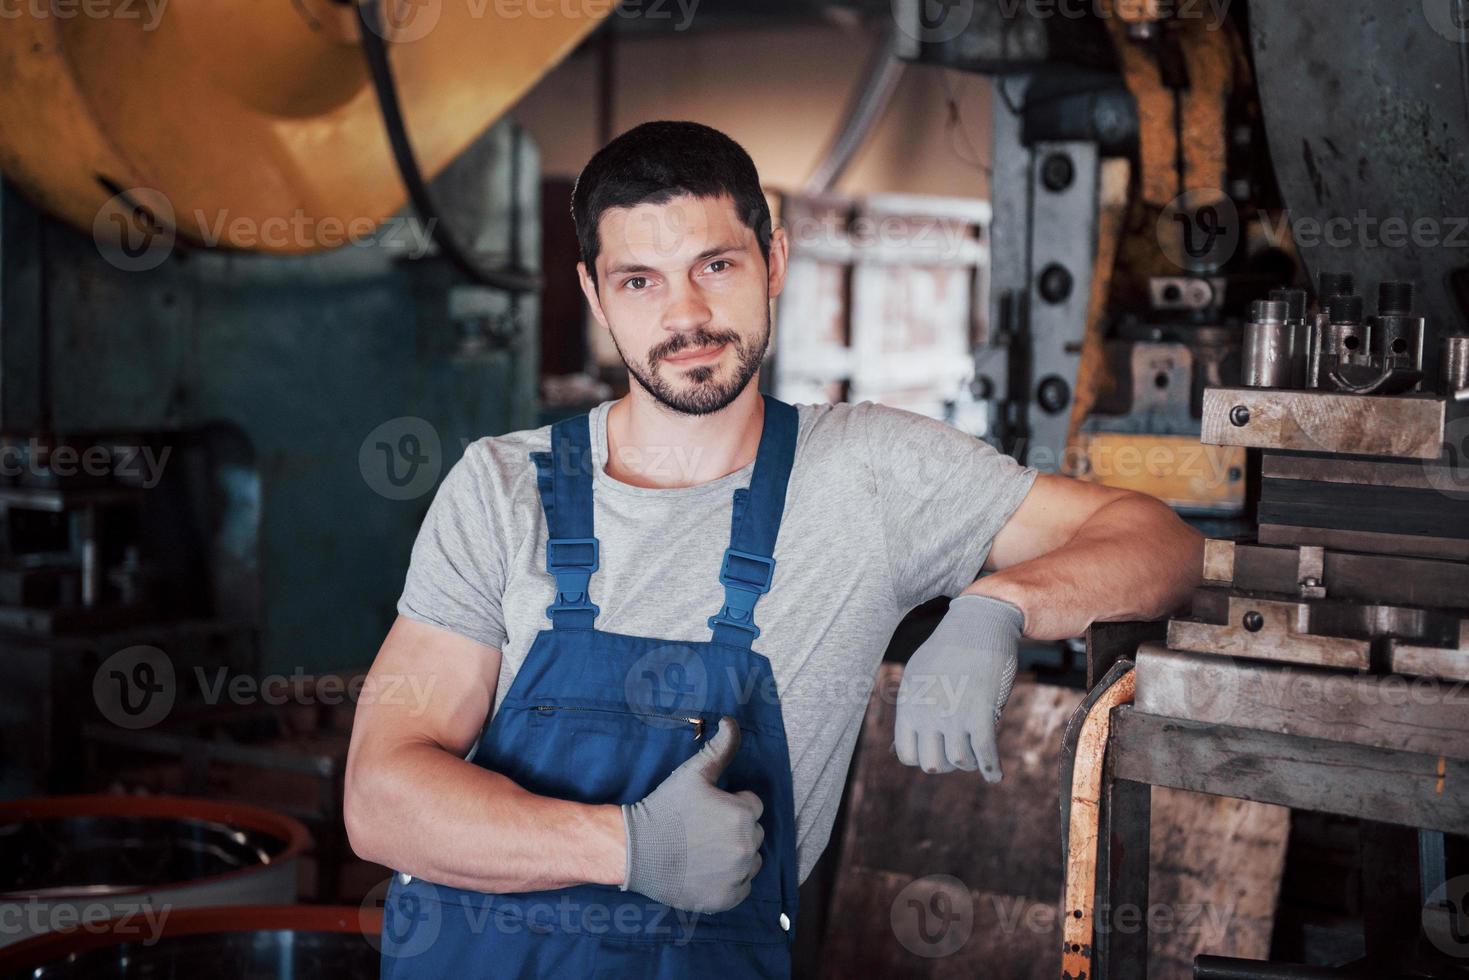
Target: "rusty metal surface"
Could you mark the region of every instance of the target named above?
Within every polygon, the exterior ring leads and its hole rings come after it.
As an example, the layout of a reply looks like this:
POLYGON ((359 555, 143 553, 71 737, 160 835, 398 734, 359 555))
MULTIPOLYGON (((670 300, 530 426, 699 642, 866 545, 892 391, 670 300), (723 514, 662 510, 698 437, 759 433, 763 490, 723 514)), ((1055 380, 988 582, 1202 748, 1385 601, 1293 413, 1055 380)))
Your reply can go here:
POLYGON ((1432 753, 1413 754, 1335 741, 1254 730, 1245 727, 1200 723, 1148 714, 1136 708, 1119 708, 1114 717, 1113 749, 1118 778, 1139 780, 1204 793, 1232 796, 1314 811, 1469 834, 1469 762, 1432 753))
POLYGON ((1367 554, 1325 549, 1319 546, 1278 546, 1251 542, 1209 540, 1205 547, 1205 579, 1212 584, 1233 585, 1235 589, 1367 602, 1469 609, 1469 563, 1411 556, 1367 554), (1305 580, 1314 578, 1320 587, 1320 595, 1307 594, 1305 580), (1227 577, 1222 567, 1227 552, 1229 565, 1227 577))
POLYGON ((1469 560, 1469 540, 1450 538, 1262 523, 1258 529, 1258 538, 1261 544, 1276 545, 1315 545, 1351 551, 1462 560, 1469 560))
POLYGON ((1235 603, 1231 602, 1231 623, 1214 624, 1192 619, 1174 619, 1170 621, 1167 637, 1168 646, 1176 650, 1244 658, 1254 660, 1359 670, 1366 670, 1370 662, 1370 641, 1357 638, 1315 635, 1300 627, 1309 625, 1307 616, 1303 615, 1303 604, 1241 601, 1235 616, 1235 603), (1269 627, 1254 633, 1236 624, 1246 612, 1256 612, 1266 619, 1269 627))
POLYGON ((1451 644, 1457 635, 1463 610, 1337 597, 1320 598, 1275 592, 1257 592, 1242 590, 1236 585, 1230 588, 1203 586, 1193 592, 1190 618, 1218 625, 1240 624, 1261 635, 1261 642, 1268 642, 1276 628, 1289 628, 1291 632, 1359 638, 1394 636, 1403 639, 1414 639, 1437 645, 1451 644), (1259 607, 1267 603, 1280 604, 1288 608, 1270 613, 1259 607), (1245 619, 1251 611, 1259 613, 1260 619, 1245 623, 1245 619), (1271 617, 1277 614, 1286 618, 1277 620, 1271 617))
POLYGON ((1203 565, 1203 581, 1213 584, 1229 585, 1233 582, 1236 542, 1228 540, 1210 538, 1205 541, 1203 565))
MULTIPOLYGON (((1361 282, 1408 278, 1421 284, 1417 309, 1439 333, 1463 333, 1469 321, 1462 306, 1454 300, 1451 278, 1464 263, 1462 245, 1469 234, 1469 186, 1463 178, 1469 166, 1469 94, 1465 55, 1469 32, 1456 22, 1459 6, 1444 1, 1393 7, 1373 0, 1298 0, 1288 3, 1255 1, 1249 4, 1250 34, 1261 102, 1276 178, 1295 226, 1321 228, 1333 220, 1347 227, 1352 267, 1361 282), (1406 229, 1425 219, 1433 235, 1404 234, 1401 241, 1389 235, 1386 222, 1395 217, 1406 229)), ((1311 274, 1342 264, 1341 236, 1295 236, 1298 249, 1311 274)), ((1436 346, 1425 360, 1438 361, 1436 346)))
POLYGON ((1304 457, 1265 453, 1261 462, 1261 475, 1265 478, 1296 479, 1320 482, 1344 483, 1405 489, 1436 489, 1449 484, 1444 481, 1453 479, 1450 467, 1420 461, 1408 462, 1304 457))
POLYGON ((1240 56, 1242 44, 1232 22, 1219 23, 1206 18, 1177 18, 1168 25, 1169 41, 1179 47, 1179 57, 1188 63, 1190 85, 1179 92, 1167 83, 1153 45, 1135 38, 1128 22, 1153 18, 1128 18, 1124 11, 1137 8, 1137 4, 1117 3, 1118 17, 1106 18, 1124 78, 1137 103, 1139 124, 1140 191, 1144 203, 1161 208, 1186 188, 1218 188, 1226 186, 1226 109, 1235 86, 1248 77, 1240 56), (1181 154, 1184 172, 1177 170, 1181 154))
POLYGON ((1419 645, 1395 640, 1390 640, 1389 661, 1392 670, 1397 673, 1416 676, 1435 677, 1461 681, 1469 681, 1469 617, 1460 621, 1457 643, 1448 647, 1419 645))
POLYGON ((1445 402, 1437 397, 1419 396, 1377 397, 1298 390, 1231 388, 1208 388, 1204 393, 1201 441, 1208 444, 1356 455, 1435 460, 1441 456, 1445 429, 1445 402))
POLYGON ((1157 644, 1146 644, 1138 650, 1136 710, 1166 717, 1469 760, 1469 689, 1460 683, 1424 678, 1356 674, 1174 651, 1157 644))

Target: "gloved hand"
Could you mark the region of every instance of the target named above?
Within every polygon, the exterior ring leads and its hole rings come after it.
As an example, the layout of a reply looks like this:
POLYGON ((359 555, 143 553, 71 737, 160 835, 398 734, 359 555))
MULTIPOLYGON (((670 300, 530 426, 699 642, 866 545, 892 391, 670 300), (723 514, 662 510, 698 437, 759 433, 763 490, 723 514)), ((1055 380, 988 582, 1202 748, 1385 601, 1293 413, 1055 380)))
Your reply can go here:
POLYGON ((730 793, 715 787, 716 780, 736 754, 742 736, 734 717, 721 717, 718 730, 697 754, 685 761, 642 801, 622 807, 627 835, 627 873, 621 890, 638 892, 674 908, 697 912, 720 912, 736 906, 747 896, 762 862, 758 852, 765 833, 758 821, 763 811, 762 801, 750 790, 730 793))
POLYGON ((896 709, 894 748, 903 765, 919 765, 929 773, 979 769, 987 781, 998 782, 1002 777, 996 738, 1000 715, 1011 693, 1018 662, 1018 646, 1024 623, 1024 612, 1010 602, 986 596, 967 594, 954 598, 933 634, 914 652, 903 672, 896 709))

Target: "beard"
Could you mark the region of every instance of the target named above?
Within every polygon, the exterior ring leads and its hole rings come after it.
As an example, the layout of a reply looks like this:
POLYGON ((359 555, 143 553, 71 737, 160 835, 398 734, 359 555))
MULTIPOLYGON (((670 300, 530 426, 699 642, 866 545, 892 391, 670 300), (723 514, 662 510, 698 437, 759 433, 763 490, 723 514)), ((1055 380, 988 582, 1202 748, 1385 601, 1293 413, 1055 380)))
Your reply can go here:
POLYGON ((746 343, 736 333, 700 330, 681 335, 650 351, 647 363, 636 363, 627 357, 613 335, 613 342, 634 380, 658 402, 675 412, 686 415, 706 415, 720 411, 732 402, 747 386, 763 362, 771 337, 771 319, 767 302, 764 328, 758 343, 746 343), (724 362, 724 357, 714 363, 680 370, 682 377, 672 382, 649 366, 658 364, 662 359, 685 351, 727 343, 735 356, 735 369, 728 381, 718 381, 724 362))

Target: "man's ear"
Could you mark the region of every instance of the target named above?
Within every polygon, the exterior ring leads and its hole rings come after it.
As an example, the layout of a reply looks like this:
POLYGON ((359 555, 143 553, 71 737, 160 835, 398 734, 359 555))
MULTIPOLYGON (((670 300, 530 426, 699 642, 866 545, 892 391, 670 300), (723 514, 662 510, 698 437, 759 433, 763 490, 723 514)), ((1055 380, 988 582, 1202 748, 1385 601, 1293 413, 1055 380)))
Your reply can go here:
POLYGON ((788 249, 789 244, 784 230, 778 227, 772 230, 769 252, 768 267, 768 280, 769 296, 773 299, 782 291, 787 271, 788 249))
POLYGON ((600 299, 595 284, 584 263, 579 261, 576 267, 581 288, 595 318, 604 329, 609 329, 606 317, 600 303, 600 299))

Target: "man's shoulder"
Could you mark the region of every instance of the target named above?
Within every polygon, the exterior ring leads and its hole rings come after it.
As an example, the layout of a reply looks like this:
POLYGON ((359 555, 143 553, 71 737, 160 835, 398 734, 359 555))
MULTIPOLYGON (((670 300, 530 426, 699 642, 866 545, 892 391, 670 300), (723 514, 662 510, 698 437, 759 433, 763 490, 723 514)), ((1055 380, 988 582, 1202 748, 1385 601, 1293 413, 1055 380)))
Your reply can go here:
POLYGON ((462 471, 458 478, 473 486, 483 498, 512 497, 521 492, 534 490, 534 468, 533 453, 550 451, 551 424, 481 437, 467 444, 455 469, 462 471))
POLYGON ((523 429, 501 434, 483 436, 466 445, 465 457, 472 455, 486 462, 505 462, 531 464, 530 453, 540 451, 549 451, 552 424, 548 423, 537 427, 523 429))
POLYGON ((816 444, 846 444, 854 441, 871 442, 874 431, 881 438, 911 430, 945 425, 939 421, 912 411, 868 400, 855 402, 799 403, 794 405, 798 410, 802 439, 816 444))

